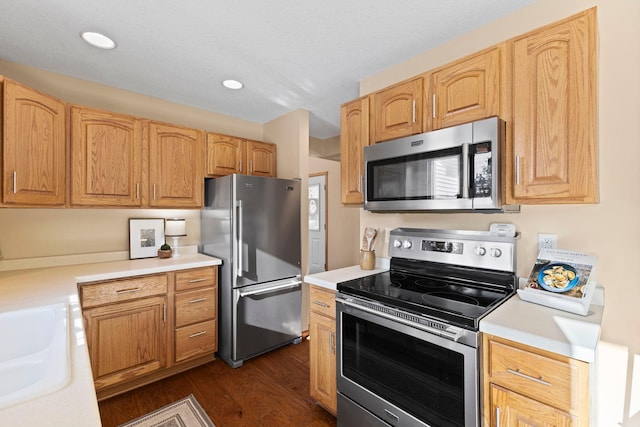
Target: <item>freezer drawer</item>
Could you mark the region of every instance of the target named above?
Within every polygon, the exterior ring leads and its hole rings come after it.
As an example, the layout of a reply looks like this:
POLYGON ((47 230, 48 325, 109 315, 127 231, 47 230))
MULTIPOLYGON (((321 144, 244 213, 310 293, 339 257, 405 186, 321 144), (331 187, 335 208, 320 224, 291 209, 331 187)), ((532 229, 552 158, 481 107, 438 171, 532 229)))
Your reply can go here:
POLYGON ((301 281, 297 278, 244 287, 234 290, 234 300, 236 304, 236 320, 235 324, 236 336, 233 359, 239 361, 258 355, 296 340, 301 336, 301 281))

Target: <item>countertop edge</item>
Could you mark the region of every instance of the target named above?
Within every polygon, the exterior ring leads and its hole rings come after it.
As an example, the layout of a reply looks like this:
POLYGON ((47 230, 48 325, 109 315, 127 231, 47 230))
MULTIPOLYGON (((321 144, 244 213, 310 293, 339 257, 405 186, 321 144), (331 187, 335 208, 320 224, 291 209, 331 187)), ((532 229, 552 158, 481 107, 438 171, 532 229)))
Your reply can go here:
POLYGON ((170 264, 146 266, 118 271, 107 272, 85 275, 81 275, 74 277, 75 281, 80 285, 85 282, 92 282, 104 280, 116 279, 124 277, 153 274, 197 268, 217 265, 221 265, 222 261, 216 258, 208 260, 192 260, 186 257, 181 260, 170 264))

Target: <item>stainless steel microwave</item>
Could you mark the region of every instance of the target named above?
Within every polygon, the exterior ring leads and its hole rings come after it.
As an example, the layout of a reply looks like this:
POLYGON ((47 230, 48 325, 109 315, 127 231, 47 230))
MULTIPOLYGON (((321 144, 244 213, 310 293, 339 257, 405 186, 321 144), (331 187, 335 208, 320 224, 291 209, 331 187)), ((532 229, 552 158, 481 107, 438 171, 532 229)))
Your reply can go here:
POLYGON ((503 212, 502 184, 500 178, 500 165, 505 134, 505 123, 498 116, 460 125, 380 143, 364 148, 364 190, 365 196, 364 209, 372 211, 446 211, 503 212))

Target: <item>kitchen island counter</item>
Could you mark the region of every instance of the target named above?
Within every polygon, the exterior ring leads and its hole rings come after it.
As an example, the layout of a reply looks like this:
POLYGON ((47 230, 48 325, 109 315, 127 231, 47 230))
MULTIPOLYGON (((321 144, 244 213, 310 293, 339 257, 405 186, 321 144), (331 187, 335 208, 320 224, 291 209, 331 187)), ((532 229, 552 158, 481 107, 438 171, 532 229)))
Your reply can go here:
POLYGON ((78 283, 147 274, 159 273, 221 264, 221 260, 199 254, 187 254, 179 257, 166 259, 155 258, 72 265, 57 267, 0 272, 0 312, 17 310, 59 303, 66 303, 69 307, 71 378, 70 382, 58 391, 0 409, 0 417, 3 425, 57 425, 85 427, 101 425, 100 417, 93 380, 77 287, 78 283))

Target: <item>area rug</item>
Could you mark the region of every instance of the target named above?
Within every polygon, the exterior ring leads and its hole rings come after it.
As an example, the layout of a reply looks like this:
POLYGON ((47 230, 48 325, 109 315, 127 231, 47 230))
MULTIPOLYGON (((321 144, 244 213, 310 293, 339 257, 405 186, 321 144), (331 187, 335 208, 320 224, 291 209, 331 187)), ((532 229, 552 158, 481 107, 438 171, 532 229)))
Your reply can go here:
POLYGON ((120 426, 121 427, 215 427, 205 412, 192 394, 184 398, 120 426))

